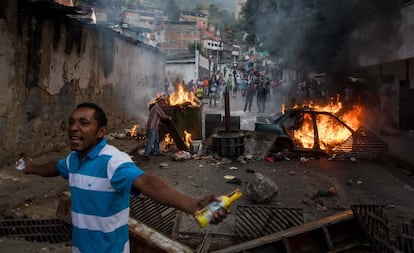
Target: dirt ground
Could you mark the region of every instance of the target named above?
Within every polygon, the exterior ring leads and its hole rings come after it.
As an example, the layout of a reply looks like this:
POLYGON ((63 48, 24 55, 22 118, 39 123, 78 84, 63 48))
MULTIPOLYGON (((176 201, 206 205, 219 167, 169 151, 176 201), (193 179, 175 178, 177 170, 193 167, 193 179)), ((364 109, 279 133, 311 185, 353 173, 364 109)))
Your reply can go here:
MULTIPOLYGON (((302 208, 305 222, 313 221, 348 209, 355 204, 387 205, 386 212, 392 222, 404 222, 414 219, 414 206, 412 200, 414 189, 413 178, 385 158, 374 161, 359 160, 355 162, 348 160, 330 160, 325 157, 311 157, 306 163, 296 159, 268 162, 260 157, 268 145, 262 140, 246 143, 246 148, 254 158, 245 164, 232 158, 229 163, 208 154, 191 160, 174 161, 171 156, 152 157, 149 161, 142 160, 138 153, 144 144, 142 140, 120 139, 112 139, 109 143, 130 154, 133 159, 145 172, 160 177, 186 194, 199 198, 211 193, 226 194, 239 187, 245 195, 233 205, 233 211, 239 205, 256 205, 245 193, 247 183, 254 178, 254 172, 259 172, 271 178, 278 185, 278 192, 273 199, 260 205, 270 205, 279 207, 302 208), (311 198, 319 190, 325 191, 334 186, 338 193, 331 197, 311 198), (240 184, 227 183, 224 178, 227 174, 240 179, 240 184)), ((30 218, 35 219, 54 218, 61 193, 68 190, 67 182, 61 178, 44 178, 32 175, 26 175, 15 169, 14 164, 0 168, 0 210, 1 218, 30 218)), ((0 252, 70 252, 70 247, 63 244, 44 244, 0 238, 0 252)), ((180 231, 184 232, 230 234, 234 231, 234 216, 230 215, 221 225, 211 226, 201 230, 191 216, 185 216, 180 226, 180 231)), ((70 150, 62 150, 34 158, 34 162, 41 163, 62 158, 70 150)))

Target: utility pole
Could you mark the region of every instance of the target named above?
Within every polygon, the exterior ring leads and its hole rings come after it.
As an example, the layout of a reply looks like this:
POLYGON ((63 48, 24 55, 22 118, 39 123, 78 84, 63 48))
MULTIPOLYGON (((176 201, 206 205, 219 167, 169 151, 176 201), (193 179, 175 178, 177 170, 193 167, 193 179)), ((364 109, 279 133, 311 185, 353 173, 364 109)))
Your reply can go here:
POLYGON ((194 71, 195 73, 194 80, 197 84, 198 76, 199 60, 198 44, 197 43, 198 39, 197 34, 197 20, 195 23, 195 52, 194 50, 195 56, 195 65, 194 71))

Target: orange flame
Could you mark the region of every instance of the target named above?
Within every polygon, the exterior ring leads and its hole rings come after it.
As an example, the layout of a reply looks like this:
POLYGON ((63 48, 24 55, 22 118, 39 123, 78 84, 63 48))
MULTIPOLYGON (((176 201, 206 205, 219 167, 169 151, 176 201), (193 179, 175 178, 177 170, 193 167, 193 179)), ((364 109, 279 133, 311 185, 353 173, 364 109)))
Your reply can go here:
MULTIPOLYGON (((315 143, 315 130, 311 115, 305 111, 303 113, 303 118, 299 129, 293 131, 294 138, 304 148, 313 148, 317 144, 321 150, 335 149, 333 148, 343 143, 352 136, 352 131, 330 116, 323 114, 317 114, 316 123, 319 143, 315 143)), ((308 108, 315 111, 328 112, 335 115, 349 127, 355 131, 361 126, 363 110, 362 106, 358 105, 353 106, 352 110, 346 112, 342 112, 342 103, 339 100, 339 95, 337 95, 336 99, 331 99, 329 104, 325 106, 316 105, 311 102, 300 107, 304 108, 308 108), (338 116, 341 112, 342 116, 338 116)), ((283 106, 281 110, 285 110, 283 106)), ((301 106, 295 106, 296 108, 301 106)))
MULTIPOLYGON (((184 137, 182 138, 185 145, 189 148, 190 146, 191 140, 192 142, 192 137, 191 133, 190 133, 186 130, 184 130, 184 137)), ((174 140, 169 133, 167 133, 164 138, 165 148, 167 149, 170 145, 174 144, 174 140)))
POLYGON ((184 139, 183 137, 185 145, 189 148, 190 146, 190 142, 192 141, 192 137, 191 133, 187 132, 189 131, 184 130, 184 139))
POLYGON ((138 125, 135 125, 131 128, 130 128, 128 132, 129 132, 129 136, 132 137, 137 137, 138 135, 138 125))
POLYGON ((179 105, 183 104, 188 103, 192 106, 199 106, 199 102, 193 92, 185 91, 182 85, 180 84, 177 85, 177 90, 169 96, 169 103, 171 106, 175 105, 179 105))
POLYGON ((174 142, 170 134, 168 133, 167 133, 164 138, 164 148, 167 149, 168 149, 168 147, 174 143, 174 142))

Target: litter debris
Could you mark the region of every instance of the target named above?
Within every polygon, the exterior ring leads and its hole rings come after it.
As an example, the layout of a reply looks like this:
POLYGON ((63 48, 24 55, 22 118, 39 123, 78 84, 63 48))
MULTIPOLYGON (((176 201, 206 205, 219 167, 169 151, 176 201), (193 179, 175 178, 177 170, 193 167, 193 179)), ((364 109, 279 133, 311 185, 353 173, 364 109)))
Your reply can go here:
POLYGON ((313 195, 313 199, 320 197, 332 197, 336 195, 337 195, 337 191, 335 187, 331 186, 328 191, 320 190, 319 190, 313 195))
POLYGON ((233 170, 238 170, 238 168, 233 166, 232 166, 228 169, 233 170))
POLYGON ((16 160, 15 167, 16 169, 20 171, 23 171, 25 168, 25 163, 24 158, 20 158, 17 162, 16 160))
POLYGON ((356 185, 362 184, 362 181, 358 180, 355 180, 351 179, 347 181, 347 185, 358 184, 356 185))
POLYGON ((230 164, 231 163, 231 159, 224 157, 221 159, 221 163, 224 164, 230 164))
POLYGON ((245 155, 246 159, 250 160, 253 159, 253 155, 246 155, 246 157, 245 155))
POLYGON ((164 162, 163 162, 159 164, 159 167, 162 168, 169 168, 169 164, 168 164, 164 162))
POLYGON ((236 176, 230 175, 226 175, 225 174, 224 179, 226 179, 226 183, 241 185, 242 183, 241 179, 237 178, 236 176))
POLYGON ((191 159, 191 154, 189 152, 181 150, 181 151, 176 152, 173 157, 174 160, 178 161, 183 160, 187 160, 191 159))
POLYGON ((307 163, 309 160, 309 158, 305 157, 300 157, 300 162, 303 163, 307 163))
POLYGON ((350 161, 354 163, 358 161, 357 160, 356 157, 350 157, 350 161))
POLYGON ((230 175, 226 175, 225 174, 224 179, 228 180, 232 180, 232 179, 236 178, 236 176, 230 175))
POLYGON ((294 171, 290 171, 289 174, 291 176, 297 175, 298 174, 294 171))
POLYGON ((251 168, 247 168, 246 171, 248 173, 255 173, 256 171, 255 170, 251 168))
POLYGON ((236 177, 232 179, 226 181, 226 183, 240 185, 242 184, 242 180, 239 178, 236 177))
POLYGON ((317 204, 316 207, 317 209, 322 211, 326 211, 328 209, 326 207, 320 204, 317 204))

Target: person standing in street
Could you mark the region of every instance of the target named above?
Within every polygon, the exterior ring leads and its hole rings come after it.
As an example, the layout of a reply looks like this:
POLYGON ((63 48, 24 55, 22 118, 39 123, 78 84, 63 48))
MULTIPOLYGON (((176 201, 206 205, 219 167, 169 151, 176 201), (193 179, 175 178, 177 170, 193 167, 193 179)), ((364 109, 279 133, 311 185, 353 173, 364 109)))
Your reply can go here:
POLYGON ((257 86, 257 92, 256 90, 257 96, 257 102, 258 112, 260 113, 264 113, 265 109, 266 93, 266 89, 263 85, 263 83, 259 82, 259 84, 257 86))
POLYGON ((149 159, 151 154, 155 156, 161 155, 159 143, 159 125, 162 119, 168 120, 172 120, 172 117, 168 115, 163 111, 162 107, 166 102, 164 97, 158 97, 154 103, 150 104, 149 109, 150 109, 147 121, 147 132, 148 132, 146 148, 145 147, 144 156, 145 158, 149 159))
POLYGON ((217 99, 216 101, 217 95, 218 86, 217 83, 218 81, 214 75, 213 75, 211 79, 209 81, 209 107, 213 106, 212 105, 213 102, 215 107, 216 105, 217 107, 217 99))
POLYGON ((251 109, 253 101, 253 97, 255 96, 256 90, 253 84, 251 83, 249 83, 246 89, 246 95, 244 109, 244 111, 245 113, 248 108, 249 113, 250 111, 251 113, 251 109))
MULTIPOLYGON (((93 253, 130 253, 128 224, 130 205, 130 194, 137 195, 141 193, 158 203, 172 207, 190 214, 195 213, 213 201, 221 201, 217 195, 209 195, 199 200, 184 194, 155 176, 148 175, 135 164, 127 154, 108 144, 104 137, 107 130, 107 119, 103 110, 94 103, 83 103, 78 105, 69 117, 68 131, 70 146, 72 151, 67 157, 60 160, 42 164, 34 164, 31 159, 26 159, 23 171, 27 174, 32 174, 47 177, 61 176, 69 181, 71 196, 72 238, 72 252, 93 253)), ((224 219, 227 214, 223 211, 215 211, 211 223, 216 224, 224 219)))

